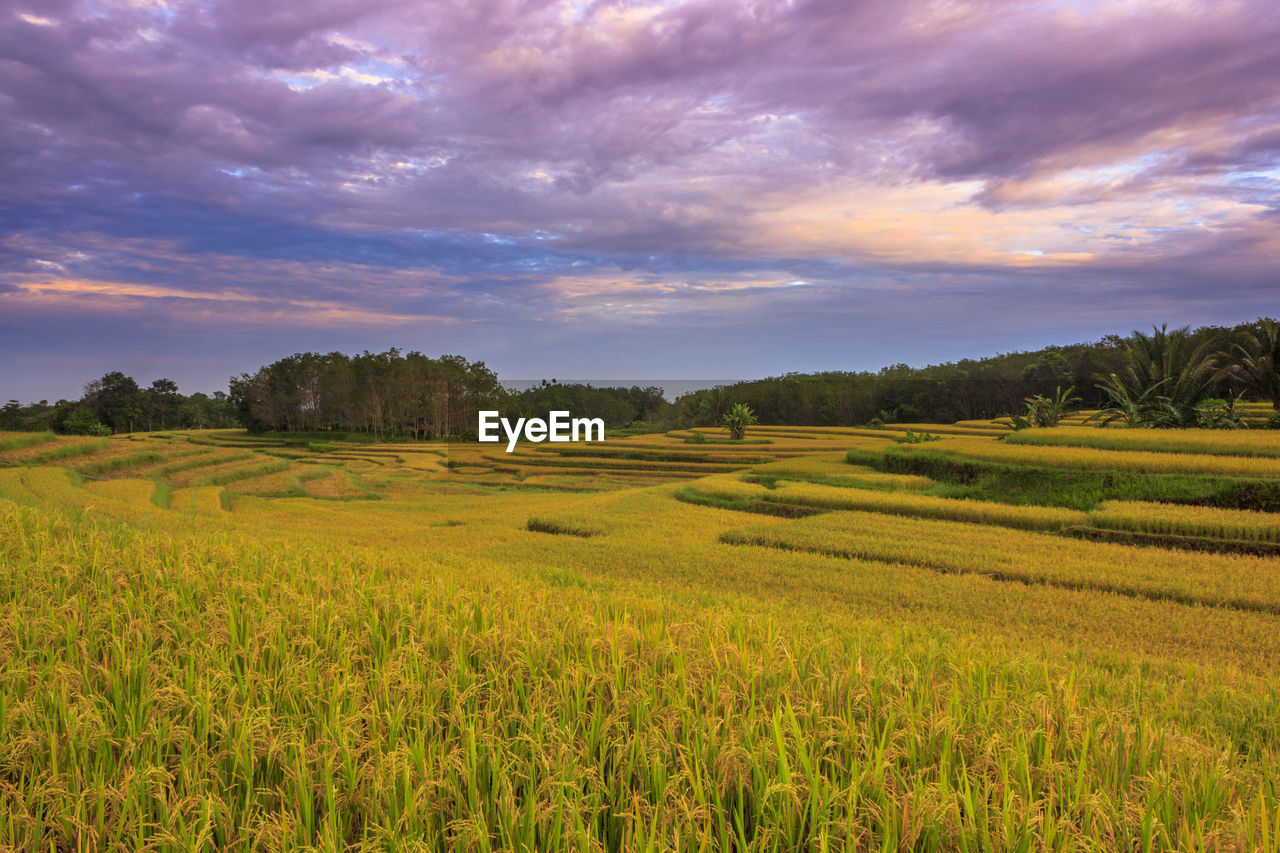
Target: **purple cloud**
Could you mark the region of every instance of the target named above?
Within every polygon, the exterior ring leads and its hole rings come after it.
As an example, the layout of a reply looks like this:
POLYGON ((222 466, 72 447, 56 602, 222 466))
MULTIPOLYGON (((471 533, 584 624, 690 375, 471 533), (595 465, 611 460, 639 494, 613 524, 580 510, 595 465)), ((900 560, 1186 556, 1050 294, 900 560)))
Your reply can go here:
MULTIPOLYGON (((152 0, 0 2, 0 305, 11 352, 32 352, 56 328, 127 358, 165 325, 196 339, 254 338, 269 324, 279 348, 397 345, 418 334, 529 374, 565 367, 570 353, 593 347, 594 371, 643 372, 644 341, 670 335, 666 350, 716 376, 745 369, 734 335, 763 340, 754 371, 854 366, 979 354, 1011 344, 989 315, 992 304, 1018 310, 1001 324, 1083 338, 1154 322, 1237 321, 1274 310, 1271 272, 1280 242, 1280 9, 1270 2, 929 2, 529 0, 323 2, 152 0), (871 322, 961 329, 930 351, 867 344, 871 322), (136 329, 110 346, 105 330, 136 329)), ((272 353, 245 344, 203 371, 235 372, 272 353)))

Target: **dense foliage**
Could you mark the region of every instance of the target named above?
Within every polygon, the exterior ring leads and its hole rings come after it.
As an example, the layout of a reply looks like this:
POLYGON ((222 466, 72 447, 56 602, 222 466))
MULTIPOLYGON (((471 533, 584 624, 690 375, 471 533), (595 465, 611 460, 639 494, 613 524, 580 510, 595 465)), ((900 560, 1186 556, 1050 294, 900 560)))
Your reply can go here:
POLYGON ((63 434, 94 435, 153 430, 221 428, 240 426, 239 416, 226 393, 217 390, 211 395, 197 392, 185 397, 171 379, 157 379, 147 388, 141 388, 134 379, 117 370, 87 384, 83 396, 77 401, 59 400, 51 405, 46 399, 23 407, 17 400, 9 400, 0 410, 0 429, 20 431, 51 431, 63 434))
POLYGON ((23 406, 13 399, 0 412, 0 429, 48 430, 69 435, 238 425, 257 431, 330 431, 419 438, 464 437, 474 431, 478 409, 500 408, 511 417, 544 417, 554 409, 602 419, 612 428, 638 424, 659 428, 719 425, 737 403, 749 407, 763 424, 843 426, 892 422, 943 423, 1014 415, 1032 425, 1052 425, 1074 404, 1103 411, 1099 419, 1135 427, 1242 426, 1238 405, 1244 400, 1264 400, 1280 410, 1280 324, 1268 318, 1236 326, 1133 332, 1130 336, 915 368, 900 363, 877 371, 794 374, 740 382, 685 394, 672 404, 654 387, 604 388, 550 381, 520 392, 506 390, 485 363, 451 355, 432 359, 418 352, 296 354, 230 380, 229 394, 180 396, 171 380, 158 379, 146 390, 120 371, 88 384, 81 400, 23 406))
POLYGON ((443 356, 434 360, 416 351, 405 354, 394 348, 384 353, 365 352, 355 357, 336 352, 296 354, 230 380, 231 397, 239 409, 244 426, 252 430, 308 431, 325 430, 427 438, 462 435, 475 430, 478 410, 494 407, 504 394, 494 373, 481 362, 469 362, 460 356, 443 356))
POLYGON ((950 423, 963 420, 988 419, 1025 411, 1027 402, 1038 397, 1049 403, 1062 403, 1056 396, 1072 386, 1084 408, 1116 409, 1116 391, 1133 412, 1133 425, 1194 426, 1215 418, 1219 425, 1235 394, 1280 405, 1280 333, 1274 320, 1262 319, 1230 328, 1213 326, 1170 331, 1162 327, 1149 334, 1135 331, 1128 337, 1109 336, 1098 342, 1007 354, 916 368, 901 363, 873 372, 831 372, 795 374, 741 382, 685 395, 677 401, 669 419, 675 425, 714 425, 736 403, 747 403, 764 423, 786 425, 842 425, 887 422, 950 423), (1217 415, 1204 417, 1205 401, 1217 415), (1136 400, 1149 390, 1148 398, 1140 404, 1136 400))
POLYGON ((573 414, 602 418, 608 426, 623 426, 660 416, 670 406, 663 396, 662 389, 657 387, 599 387, 574 383, 562 384, 553 379, 526 390, 510 394, 503 403, 504 414, 510 417, 532 417, 547 418, 550 411, 567 411, 573 414))

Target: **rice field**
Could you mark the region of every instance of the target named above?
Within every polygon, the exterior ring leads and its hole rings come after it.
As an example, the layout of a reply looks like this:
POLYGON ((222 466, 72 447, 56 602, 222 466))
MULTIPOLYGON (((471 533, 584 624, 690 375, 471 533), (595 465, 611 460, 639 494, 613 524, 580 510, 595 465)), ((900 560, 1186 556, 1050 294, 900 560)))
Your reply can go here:
POLYGON ((1280 437, 1066 427, 1009 434, 986 422, 884 428, 756 427, 737 445, 716 430, 635 436, 593 445, 522 445, 512 455, 482 444, 337 442, 212 431, 88 440, 0 433, 0 849, 47 850, 709 850, 1277 850, 1280 810, 1280 516, 1246 504, 1275 485, 1280 437), (1148 495, 1139 501, 1037 488, 1047 471, 1148 495), (965 480, 897 470, 915 459, 967 460, 965 480), (921 446, 898 443, 907 429, 943 436, 921 446), (1158 490, 1186 476, 1199 491, 1158 490))
POLYGON ((1117 429, 1080 427, 1068 429, 1027 429, 1008 435, 1007 443, 1043 446, 1096 448, 1111 450, 1136 450, 1221 456, 1280 458, 1280 435, 1276 431, 1266 430, 1134 429, 1117 429))

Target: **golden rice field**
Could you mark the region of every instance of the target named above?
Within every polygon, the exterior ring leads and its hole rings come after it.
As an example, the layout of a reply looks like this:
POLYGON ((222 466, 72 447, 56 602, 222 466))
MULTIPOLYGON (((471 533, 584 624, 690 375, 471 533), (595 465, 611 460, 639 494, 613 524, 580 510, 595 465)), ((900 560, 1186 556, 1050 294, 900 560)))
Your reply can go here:
POLYGON ((0 433, 0 850, 924 851, 1276 850, 1280 844, 1280 462, 1280 434, 1101 430, 1076 425, 1015 435, 980 420, 948 426, 754 428, 737 444, 718 429, 635 436, 589 445, 497 445, 289 440, 221 430, 88 440, 0 433), (922 445, 901 444, 907 429, 942 436, 922 445))

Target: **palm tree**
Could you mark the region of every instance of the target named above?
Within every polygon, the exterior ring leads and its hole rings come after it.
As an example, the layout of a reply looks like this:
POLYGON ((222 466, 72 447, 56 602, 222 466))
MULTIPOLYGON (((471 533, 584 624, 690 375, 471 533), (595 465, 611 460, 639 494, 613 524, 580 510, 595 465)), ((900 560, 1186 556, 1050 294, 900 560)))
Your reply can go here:
POLYGON ((1274 410, 1280 411, 1280 323, 1270 319, 1260 319, 1255 329, 1243 332, 1240 341, 1233 343, 1224 356, 1232 361, 1221 372, 1243 385, 1245 390, 1271 402, 1274 410))
POLYGON ((1123 422, 1126 427, 1133 428, 1147 423, 1156 404, 1153 398, 1155 393, 1167 380, 1163 380, 1144 389, 1141 394, 1136 395, 1131 394, 1128 385, 1116 374, 1112 372, 1106 382, 1096 386, 1108 395, 1111 405, 1097 412, 1086 420, 1086 423, 1097 422, 1104 426, 1118 420, 1123 422))
POLYGON ((1216 378, 1217 356, 1209 352, 1210 344, 1208 340, 1195 347, 1188 327, 1167 332, 1167 326, 1163 325, 1149 336, 1135 330, 1125 343, 1128 362, 1124 376, 1132 393, 1139 394, 1157 384, 1164 382, 1163 394, 1174 407, 1193 406, 1202 399, 1216 378))

